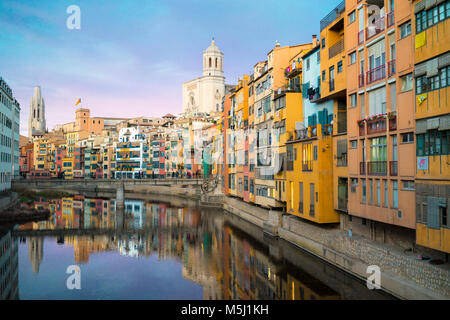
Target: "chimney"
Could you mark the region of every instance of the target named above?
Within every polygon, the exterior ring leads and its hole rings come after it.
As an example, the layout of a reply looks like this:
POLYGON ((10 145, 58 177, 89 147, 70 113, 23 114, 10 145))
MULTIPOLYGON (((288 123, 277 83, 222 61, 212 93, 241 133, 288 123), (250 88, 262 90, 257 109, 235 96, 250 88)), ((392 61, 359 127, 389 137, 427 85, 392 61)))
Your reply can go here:
POLYGON ((312 41, 313 47, 316 47, 318 42, 317 39, 317 35, 313 34, 315 35, 312 35, 312 41))

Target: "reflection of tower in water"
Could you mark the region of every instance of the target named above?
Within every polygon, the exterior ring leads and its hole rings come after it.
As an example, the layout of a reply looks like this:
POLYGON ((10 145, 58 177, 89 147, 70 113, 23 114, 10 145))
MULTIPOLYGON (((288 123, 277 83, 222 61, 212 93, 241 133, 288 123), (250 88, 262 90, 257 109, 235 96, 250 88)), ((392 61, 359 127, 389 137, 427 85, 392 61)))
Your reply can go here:
POLYGON ((34 273, 38 273, 39 272, 39 268, 41 261, 43 258, 43 238, 41 237, 30 237, 28 240, 28 257, 32 264, 32 268, 34 273))

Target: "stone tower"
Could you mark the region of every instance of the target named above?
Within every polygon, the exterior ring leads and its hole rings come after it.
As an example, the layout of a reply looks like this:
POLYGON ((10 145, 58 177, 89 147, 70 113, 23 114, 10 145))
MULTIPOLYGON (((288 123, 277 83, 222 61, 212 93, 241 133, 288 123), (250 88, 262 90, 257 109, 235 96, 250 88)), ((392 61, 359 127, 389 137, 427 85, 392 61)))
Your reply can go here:
POLYGON ((45 103, 42 97, 41 92, 41 88, 37 85, 34 89, 34 93, 30 103, 30 109, 28 125, 28 135, 30 139, 35 134, 41 134, 45 133, 46 128, 45 113, 45 103))

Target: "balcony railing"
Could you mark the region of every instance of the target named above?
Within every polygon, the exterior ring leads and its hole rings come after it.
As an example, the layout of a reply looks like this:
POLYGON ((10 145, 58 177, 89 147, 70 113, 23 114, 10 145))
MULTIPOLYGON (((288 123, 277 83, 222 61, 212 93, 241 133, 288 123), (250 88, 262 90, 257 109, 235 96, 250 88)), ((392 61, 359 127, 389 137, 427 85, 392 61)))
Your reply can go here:
POLYGON ((390 116, 389 121, 389 131, 393 131, 397 130, 397 118, 394 114, 394 116, 390 116))
POLYGON ((364 86, 365 82, 364 80, 365 80, 364 74, 360 74, 359 77, 359 86, 360 88, 364 86))
POLYGON ((367 121, 367 134, 379 133, 387 131, 386 130, 386 119, 384 118, 379 119, 371 120, 367 121))
POLYGON ((340 53, 344 51, 344 39, 341 40, 329 48, 329 59, 333 58, 334 57, 340 53))
POLYGON ((326 125, 322 125, 322 134, 323 136, 332 135, 333 131, 333 125, 331 124, 324 124, 326 125))
POLYGON ((398 174, 398 161, 390 161, 389 164, 389 174, 392 176, 397 176, 398 174))
POLYGON ((358 32, 358 45, 361 45, 364 41, 364 30, 362 30, 358 32))
POLYGON ((386 65, 384 64, 380 66, 370 70, 367 73, 367 84, 370 84, 377 81, 385 78, 386 76, 386 65))
POLYGON ((339 17, 340 17, 341 13, 345 11, 345 1, 343 1, 333 10, 324 18, 320 21, 320 29, 321 31, 327 27, 329 25, 335 20, 339 17))
POLYGON ((366 162, 360 162, 360 175, 365 175, 366 173, 366 162))
POLYGON ((385 30, 385 17, 381 17, 373 23, 373 24, 366 28, 366 40, 368 40, 378 34, 385 30))
POLYGON ((367 163, 367 171, 368 175, 386 175, 387 173, 387 161, 370 161, 368 162, 367 163))
POLYGON ((314 217, 315 215, 315 208, 314 204, 311 204, 310 207, 310 211, 309 213, 311 217, 314 217))
POLYGON ((388 62, 388 77, 390 77, 395 74, 396 70, 396 63, 395 59, 393 60, 388 62))
POLYGON ((335 83, 334 79, 333 79, 329 81, 329 90, 330 92, 335 90, 335 83))
POLYGON ((391 12, 387 14, 387 28, 392 27, 390 26, 394 25, 395 21, 395 16, 394 11, 391 11, 391 12))
POLYGON ((364 136, 365 134, 365 124, 363 123, 359 123, 359 134, 360 136, 364 136))
POLYGON ((340 198, 339 196, 338 201, 338 209, 343 211, 347 211, 348 210, 347 205, 348 200, 344 198, 340 198))

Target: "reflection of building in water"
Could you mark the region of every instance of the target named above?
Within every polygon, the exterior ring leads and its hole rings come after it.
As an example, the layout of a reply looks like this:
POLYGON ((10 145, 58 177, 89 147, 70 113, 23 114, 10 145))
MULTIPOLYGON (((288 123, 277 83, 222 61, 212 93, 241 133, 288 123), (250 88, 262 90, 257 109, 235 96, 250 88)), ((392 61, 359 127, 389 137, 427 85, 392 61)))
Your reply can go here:
POLYGON ((296 300, 300 299, 304 300, 323 299, 340 299, 339 294, 307 273, 292 267, 288 269, 286 261, 275 261, 270 256, 268 248, 262 244, 243 235, 242 231, 226 226, 224 227, 223 252, 223 281, 221 281, 224 299, 289 299, 296 300))
POLYGON ((139 200, 125 200, 124 203, 125 212, 127 213, 131 213, 132 214, 132 218, 130 221, 130 228, 140 228, 144 225, 146 212, 146 207, 143 201, 139 200))
POLYGON ((108 251, 113 251, 117 250, 117 246, 115 244, 115 239, 108 236, 102 235, 95 235, 91 236, 69 236, 64 238, 65 243, 74 247, 74 260, 76 264, 85 264, 89 262, 89 258, 90 254, 93 254, 108 251))
POLYGON ((18 282, 18 242, 17 238, 11 238, 11 231, 3 232, 5 231, 0 230, 0 300, 13 299, 19 299, 18 282))
POLYGON ((138 257, 144 254, 145 249, 144 240, 143 242, 140 236, 130 235, 128 235, 118 240, 118 249, 120 254, 123 255, 133 257, 138 257))
POLYGON ((28 258, 31 262, 32 266, 32 269, 34 273, 38 273, 40 264, 43 258, 43 238, 41 237, 31 237, 27 239, 28 245, 28 258))

